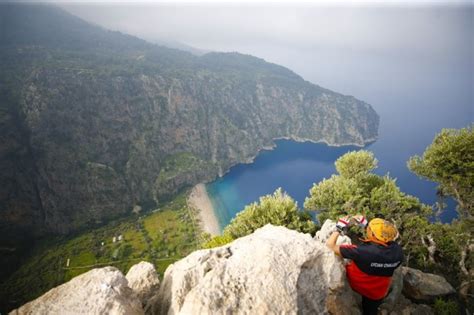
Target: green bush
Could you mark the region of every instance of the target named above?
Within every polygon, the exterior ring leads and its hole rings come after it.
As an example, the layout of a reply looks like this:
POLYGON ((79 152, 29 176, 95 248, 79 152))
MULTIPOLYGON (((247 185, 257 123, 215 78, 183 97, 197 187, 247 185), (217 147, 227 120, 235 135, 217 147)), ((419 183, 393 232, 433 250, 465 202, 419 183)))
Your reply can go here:
POLYGON ((402 193, 396 184, 395 180, 387 176, 380 176, 370 172, 376 168, 377 162, 372 153, 364 150, 348 152, 335 162, 339 175, 335 175, 316 184, 310 189, 310 195, 305 201, 305 209, 318 211, 318 221, 323 222, 329 218, 334 220, 343 215, 362 213, 369 219, 381 216, 394 221, 401 228, 405 217, 415 214, 424 216, 431 213, 431 208, 421 203, 418 198, 402 193))
POLYGON ((282 226, 304 233, 309 233, 314 234, 316 230, 316 226, 312 221, 310 214, 306 211, 301 211, 297 206, 296 202, 279 188, 271 195, 262 196, 259 201, 246 206, 243 211, 239 212, 235 218, 231 222, 224 230, 222 236, 215 237, 205 244, 204 246, 208 248, 223 245, 237 238, 251 234, 257 229, 267 224, 282 226))
POLYGON ((456 315, 461 314, 458 304, 454 301, 450 300, 446 301, 441 298, 437 298, 434 303, 433 306, 436 315, 456 315))
POLYGON ((229 235, 220 235, 212 238, 201 246, 206 249, 210 248, 219 247, 229 243, 233 241, 234 239, 229 235))

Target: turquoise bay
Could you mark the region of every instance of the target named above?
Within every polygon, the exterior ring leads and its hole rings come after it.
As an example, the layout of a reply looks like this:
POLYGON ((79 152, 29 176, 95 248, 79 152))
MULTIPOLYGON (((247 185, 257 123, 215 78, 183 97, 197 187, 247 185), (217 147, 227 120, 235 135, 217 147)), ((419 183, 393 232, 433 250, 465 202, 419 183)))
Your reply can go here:
POLYGON ((358 148, 352 146, 336 147, 330 147, 326 145, 307 142, 301 143, 288 140, 278 140, 276 148, 272 150, 261 151, 252 164, 240 164, 235 166, 223 177, 207 185, 207 189, 220 225, 221 229, 227 225, 233 217, 247 205, 258 200, 261 196, 272 193, 280 187, 297 201, 300 209, 303 205, 305 197, 309 195, 309 190, 315 182, 319 182, 325 177, 329 177, 335 172, 334 161, 344 153, 358 148))
MULTIPOLYGON (((332 147, 324 144, 317 144, 309 142, 302 143, 286 140, 278 140, 276 148, 270 151, 262 151, 251 164, 240 164, 235 166, 224 176, 206 186, 211 201, 221 230, 230 222, 233 217, 247 205, 258 200, 262 196, 273 193, 276 189, 280 187, 298 202, 298 207, 302 208, 311 187, 316 183, 336 173, 334 163, 336 159, 347 152, 361 149, 353 146, 332 147)), ((432 205, 437 201, 435 183, 424 181, 409 173, 404 164, 397 163, 392 158, 385 163, 379 162, 380 167, 375 172, 381 175, 388 173, 393 177, 399 177, 404 180, 397 182, 404 192, 417 196, 425 203, 432 205)), ((451 221, 455 216, 454 205, 453 201, 448 201, 448 208, 441 216, 442 221, 451 221)), ((377 146, 373 144, 364 148, 373 151, 377 155, 377 146)))

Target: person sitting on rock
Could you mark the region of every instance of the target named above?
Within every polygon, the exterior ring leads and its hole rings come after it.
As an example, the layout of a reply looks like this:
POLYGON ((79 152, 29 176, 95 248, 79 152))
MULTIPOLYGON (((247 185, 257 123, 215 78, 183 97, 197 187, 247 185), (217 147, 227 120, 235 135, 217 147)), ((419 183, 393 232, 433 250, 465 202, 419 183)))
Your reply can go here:
POLYGON ((380 218, 376 218, 370 221, 368 225, 365 217, 361 215, 357 215, 352 217, 348 216, 339 219, 336 225, 337 230, 333 232, 327 241, 327 246, 338 255, 351 260, 346 266, 346 273, 351 288, 362 296, 362 307, 364 315, 371 314, 377 314, 378 308, 387 294, 391 283, 392 276, 395 270, 402 262, 403 258, 403 254, 401 246, 395 242, 399 235, 397 228, 390 222, 380 218), (350 225, 354 221, 359 225, 366 229, 367 238, 362 240, 361 245, 337 245, 337 240, 340 235, 345 233, 350 225))

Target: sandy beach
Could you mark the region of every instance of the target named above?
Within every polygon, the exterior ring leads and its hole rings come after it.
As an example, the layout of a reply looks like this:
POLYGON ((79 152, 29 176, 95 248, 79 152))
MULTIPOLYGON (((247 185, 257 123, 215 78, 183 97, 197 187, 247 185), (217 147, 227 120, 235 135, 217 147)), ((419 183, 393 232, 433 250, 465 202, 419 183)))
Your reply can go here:
POLYGON ((206 190, 205 185, 201 183, 192 188, 188 201, 189 205, 199 210, 199 217, 201 226, 204 232, 211 234, 213 236, 220 235, 220 230, 217 218, 215 215, 213 206, 206 190))

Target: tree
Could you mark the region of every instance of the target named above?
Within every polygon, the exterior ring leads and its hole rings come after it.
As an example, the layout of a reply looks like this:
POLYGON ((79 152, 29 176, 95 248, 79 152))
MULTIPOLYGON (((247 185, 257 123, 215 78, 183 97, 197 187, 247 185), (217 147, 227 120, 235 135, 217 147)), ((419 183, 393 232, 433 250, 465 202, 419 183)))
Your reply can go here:
POLYGON ((473 220, 474 212, 474 133, 473 126, 467 128, 463 128, 459 130, 453 129, 443 129, 434 139, 432 143, 425 151, 422 157, 416 155, 410 158, 408 162, 408 168, 420 177, 439 183, 438 190, 441 196, 452 196, 458 203, 458 213, 462 219, 466 219, 473 220))
MULTIPOLYGON (((419 199, 401 192, 396 184, 396 180, 391 178, 387 175, 381 176, 371 173, 375 168, 377 163, 372 153, 363 150, 355 152, 349 152, 338 159, 335 163, 339 175, 332 175, 329 179, 325 179, 312 187, 304 205, 307 210, 315 210, 319 212, 318 217, 320 223, 329 218, 334 220, 343 215, 361 213, 365 215, 369 220, 375 217, 383 217, 395 223, 400 231, 402 245, 404 250, 406 265, 441 274, 446 277, 460 289, 461 296, 466 297, 471 296, 472 269, 474 258, 472 254, 474 247, 471 236, 472 226, 467 219, 451 224, 433 223, 429 220, 433 212, 430 207, 421 203, 419 199)), ((472 165, 469 158, 458 161, 458 166, 450 169, 463 169, 463 172, 470 173, 465 164, 472 165)), ((453 176, 446 178, 459 178, 460 182, 466 184, 465 175, 453 176)), ((446 152, 438 151, 434 154, 449 154, 446 152)), ((437 156, 431 156, 429 160, 437 160, 437 156)), ((463 149, 464 154, 468 154, 469 150, 463 149)), ((462 150, 459 144, 457 150, 462 150)), ((463 132, 462 138, 467 137, 463 132)))
POLYGON ((474 276, 474 243, 472 235, 474 220, 474 134, 473 126, 458 130, 454 129, 443 129, 434 139, 432 143, 424 152, 422 157, 415 155, 407 163, 410 170, 421 177, 438 183, 438 191, 441 196, 452 196, 458 203, 457 210, 459 214, 459 218, 449 225, 437 223, 429 226, 429 232, 432 261, 442 260, 444 269, 457 268, 457 273, 460 295, 466 300, 468 304, 473 303, 472 285, 474 276))
POLYGON ((377 167, 377 161, 371 152, 361 150, 347 153, 339 158, 335 163, 339 175, 335 175, 316 184, 310 189, 310 196, 305 200, 304 208, 319 211, 318 218, 321 223, 327 218, 336 219, 341 215, 363 213, 369 220, 377 216, 381 216, 394 221, 401 229, 403 225, 403 218, 409 214, 426 215, 431 213, 431 208, 421 203, 418 198, 405 194, 399 190, 395 180, 387 176, 380 176, 370 172, 377 167))
POLYGON ((359 151, 352 151, 345 154, 338 159, 335 163, 336 169, 341 176, 347 178, 353 178, 359 175, 364 175, 377 168, 378 162, 370 151, 361 150, 359 151))
POLYGON ((208 248, 223 245, 235 239, 252 233, 257 229, 267 224, 282 226, 305 233, 312 233, 314 234, 316 227, 311 218, 310 214, 306 211, 301 211, 297 206, 296 202, 279 188, 271 195, 262 196, 259 201, 246 206, 243 211, 239 212, 235 218, 231 222, 224 230, 222 236, 216 236, 203 246, 208 248))
POLYGON ((438 270, 447 265, 454 268, 448 270, 455 275, 459 260, 452 253, 457 250, 459 251, 459 247, 453 245, 456 239, 453 233, 448 233, 449 227, 442 224, 431 224, 428 217, 432 214, 432 208, 422 203, 419 199, 401 192, 394 179, 387 175, 381 176, 372 173, 377 163, 372 153, 364 150, 350 152, 342 156, 335 162, 338 175, 334 175, 314 185, 310 191, 310 196, 306 199, 304 207, 308 210, 317 210, 320 223, 329 218, 335 220, 342 215, 362 213, 370 220, 375 217, 382 217, 395 223, 399 230, 406 259, 405 264, 428 270, 438 270), (445 246, 436 245, 442 242, 445 246), (441 231, 447 232, 444 235, 441 231))

